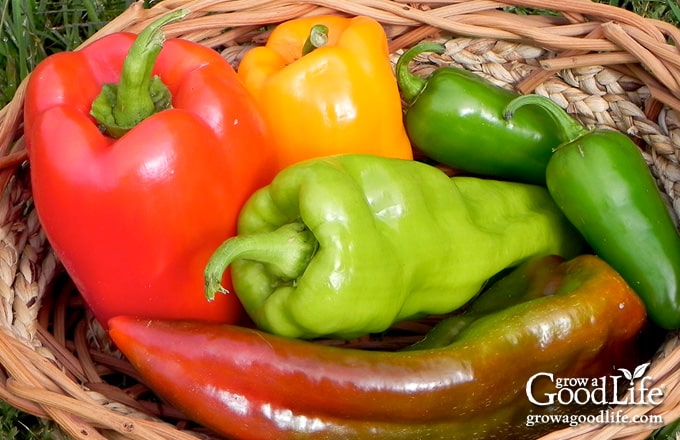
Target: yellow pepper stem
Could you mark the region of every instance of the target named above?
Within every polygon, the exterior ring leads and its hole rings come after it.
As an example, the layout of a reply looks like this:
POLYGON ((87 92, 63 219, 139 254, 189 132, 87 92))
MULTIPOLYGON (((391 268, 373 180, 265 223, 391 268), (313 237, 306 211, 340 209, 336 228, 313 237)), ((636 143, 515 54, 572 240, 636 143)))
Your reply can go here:
POLYGON ((311 27, 310 33, 303 46, 302 53, 303 56, 306 55, 314 50, 327 44, 328 40, 328 35, 329 29, 326 25, 318 24, 311 27))

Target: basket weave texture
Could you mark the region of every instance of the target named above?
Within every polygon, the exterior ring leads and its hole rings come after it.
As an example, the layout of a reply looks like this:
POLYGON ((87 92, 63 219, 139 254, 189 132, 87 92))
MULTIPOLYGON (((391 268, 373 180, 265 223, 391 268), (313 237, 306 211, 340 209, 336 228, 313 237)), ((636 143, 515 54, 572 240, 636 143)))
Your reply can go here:
MULTIPOLYGON (((359 0, 284 1, 246 0, 164 0, 145 10, 140 0, 89 40, 118 31, 138 32, 147 24, 165 13, 182 7, 192 12, 184 20, 165 27, 166 36, 189 39, 219 50, 235 67, 247 49, 266 40, 268 25, 303 16, 333 13, 370 16, 384 24, 395 59, 400 50, 424 39, 447 39, 447 53, 418 57, 416 71, 424 76, 440 65, 455 65, 477 73, 499 85, 525 93, 535 93, 550 97, 589 127, 610 127, 628 134, 638 143, 677 221, 680 212, 680 30, 668 24, 648 19, 618 8, 585 0, 532 0, 499 2, 488 0, 427 1, 359 0), (517 7, 539 8, 555 14, 519 15, 517 7)), ((147 440, 213 438, 209 432, 187 422, 174 409, 149 399, 147 390, 126 361, 117 357, 105 333, 94 323, 51 250, 32 207, 29 172, 22 137, 23 82, 12 102, 0 111, 0 184, 4 189, 0 203, 0 398, 27 412, 54 420, 75 439, 142 439, 147 440), (105 382, 112 372, 131 378, 126 388, 105 382)), ((627 415, 660 414, 667 424, 680 417, 680 335, 673 331, 659 349, 647 373, 655 382, 646 385, 665 388, 664 403, 654 407, 631 405, 619 408, 627 415)), ((542 440, 575 439, 644 439, 659 426, 637 424, 586 425, 563 429, 544 436, 542 440)))

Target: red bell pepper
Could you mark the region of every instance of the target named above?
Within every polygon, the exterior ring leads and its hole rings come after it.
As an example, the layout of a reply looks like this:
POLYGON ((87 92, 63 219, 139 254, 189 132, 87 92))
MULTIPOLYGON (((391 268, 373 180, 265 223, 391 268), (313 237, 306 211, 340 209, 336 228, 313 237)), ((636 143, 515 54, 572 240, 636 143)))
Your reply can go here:
POLYGON ((160 26, 185 14, 181 12, 165 16, 137 36, 130 33, 116 33, 103 38, 78 51, 55 54, 38 65, 30 77, 26 92, 24 120, 26 146, 30 161, 35 207, 49 242, 96 317, 104 326, 110 317, 121 314, 151 317, 198 319, 234 323, 243 313, 235 295, 224 295, 210 303, 203 297, 203 270, 213 250, 227 237, 235 233, 237 213, 250 194, 273 178, 267 131, 253 100, 238 79, 232 67, 216 51, 183 39, 164 39, 160 26))

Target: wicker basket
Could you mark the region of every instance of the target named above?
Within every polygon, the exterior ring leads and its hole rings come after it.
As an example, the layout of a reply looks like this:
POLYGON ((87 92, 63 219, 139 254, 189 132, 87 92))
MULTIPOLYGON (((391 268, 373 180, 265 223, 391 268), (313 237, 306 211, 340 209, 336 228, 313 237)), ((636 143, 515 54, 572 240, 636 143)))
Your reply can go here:
MULTIPOLYGON (((399 50, 421 40, 449 37, 447 54, 419 58, 418 72, 424 75, 441 64, 454 64, 475 72, 505 87, 549 96, 590 127, 600 126, 615 128, 630 135, 639 144, 677 220, 680 209, 680 31, 671 25, 643 18, 618 8, 583 0, 524 0, 499 2, 488 0, 421 1, 363 0, 274 1, 261 0, 165 0, 146 10, 139 1, 101 30, 92 40, 121 29, 136 32, 159 15, 178 8, 188 8, 192 13, 182 21, 165 27, 168 37, 182 37, 218 49, 235 66, 248 47, 266 40, 267 25, 302 16, 334 13, 371 16, 384 24, 395 57, 399 50), (519 15, 515 7, 539 8, 555 14, 519 15)), ((27 164, 22 141, 22 108, 24 81, 12 102, 0 112, 0 183, 5 190, 0 201, 0 399, 27 412, 54 420, 76 439, 110 439, 177 440, 215 437, 208 431, 183 420, 181 414, 153 398, 124 359, 116 356, 104 332, 94 323, 46 241, 32 206, 27 164)), ((647 385, 665 388, 663 404, 651 408, 631 405, 619 408, 627 415, 660 414, 668 424, 680 416, 680 350, 677 332, 669 334, 646 372, 655 382, 647 385)), ((608 425, 583 425, 554 432, 541 439, 644 439, 659 426, 638 424, 612 424, 608 425)))

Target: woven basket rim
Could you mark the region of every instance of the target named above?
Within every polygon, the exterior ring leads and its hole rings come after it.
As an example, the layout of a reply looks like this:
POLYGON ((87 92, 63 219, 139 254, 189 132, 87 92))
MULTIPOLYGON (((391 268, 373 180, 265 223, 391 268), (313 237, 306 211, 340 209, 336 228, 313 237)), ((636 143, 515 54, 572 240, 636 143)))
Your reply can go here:
MULTIPOLYGON (((610 5, 583 0, 520 0, 516 1, 468 0, 441 1, 347 0, 163 0, 147 10, 139 0, 100 30, 86 44, 116 31, 137 32, 160 15, 181 8, 191 12, 184 20, 166 26, 166 36, 185 38, 219 50, 235 66, 245 50, 267 37, 267 27, 297 17, 330 13, 373 17, 385 26, 392 54, 423 39, 452 38, 452 54, 445 60, 430 56, 421 68, 432 69, 440 62, 454 62, 524 93, 541 93, 563 105, 588 126, 610 127, 633 135, 669 201, 669 208, 677 220, 680 216, 680 29, 610 5), (522 16, 512 12, 512 6, 553 11, 555 15, 522 16), (568 80, 577 76, 577 72, 590 80, 576 85, 552 80, 559 74, 568 80), (532 54, 530 70, 512 70, 525 63, 521 50, 532 54), (470 46, 490 51, 497 59, 486 58, 469 50, 470 46)), ((165 423, 162 415, 174 416, 173 409, 161 404, 153 409, 131 397, 133 390, 121 390, 101 380, 102 372, 118 371, 135 379, 135 372, 121 359, 92 347, 108 339, 91 319, 80 319, 72 336, 64 334, 73 309, 84 309, 47 242, 31 204, 22 128, 25 79, 9 104, 0 111, 0 182, 5 190, 0 205, 4 235, 0 248, 0 276, 4 292, 0 304, 0 399, 30 413, 54 420, 75 439, 123 438, 153 440, 202 438, 210 434, 185 429, 186 425, 165 423)), ((654 408, 624 407, 625 414, 660 414, 668 423, 680 416, 680 332, 671 332, 657 353, 648 374, 655 379, 651 386, 666 386, 664 405, 654 408)), ((540 440, 613 439, 645 439, 656 427, 637 425, 586 425, 548 433, 540 440)))

